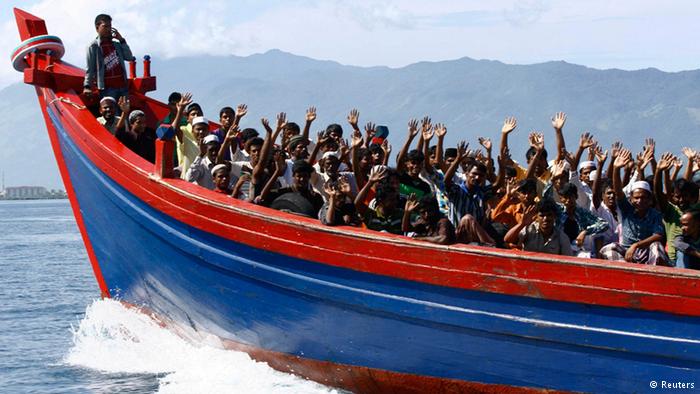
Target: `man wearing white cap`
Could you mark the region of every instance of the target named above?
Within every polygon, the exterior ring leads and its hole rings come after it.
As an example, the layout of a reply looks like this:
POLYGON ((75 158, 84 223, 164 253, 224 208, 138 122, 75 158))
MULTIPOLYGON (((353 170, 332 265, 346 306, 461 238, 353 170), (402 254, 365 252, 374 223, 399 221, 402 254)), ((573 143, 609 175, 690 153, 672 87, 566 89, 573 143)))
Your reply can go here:
POLYGON ((193 161, 185 174, 186 180, 211 190, 213 190, 215 185, 214 185, 211 168, 215 166, 217 154, 219 153, 220 143, 218 138, 215 134, 210 134, 200 140, 199 147, 199 153, 193 161))
MULTIPOLYGON (((124 116, 116 116, 117 102, 112 96, 106 96, 100 100, 100 112, 101 116, 97 118, 97 121, 105 127, 112 135, 116 135, 117 130, 125 128, 125 121, 124 116)), ((123 114, 128 114, 129 110, 129 100, 123 97, 120 100, 120 105, 123 114)))
POLYGON ((144 112, 140 110, 134 110, 129 113, 128 118, 129 128, 118 129, 116 136, 119 140, 131 150, 138 155, 151 163, 155 163, 155 142, 157 138, 155 130, 146 126, 146 117, 144 112))
POLYGON ((652 190, 649 184, 643 180, 632 183, 632 191, 629 201, 625 195, 622 186, 620 171, 631 159, 631 154, 629 150, 624 149, 614 161, 613 172, 613 184, 621 215, 622 231, 622 243, 612 243, 603 247, 600 252, 601 256, 609 260, 617 260, 645 264, 671 266, 670 261, 664 249, 664 241, 665 233, 661 213, 652 207, 652 190))

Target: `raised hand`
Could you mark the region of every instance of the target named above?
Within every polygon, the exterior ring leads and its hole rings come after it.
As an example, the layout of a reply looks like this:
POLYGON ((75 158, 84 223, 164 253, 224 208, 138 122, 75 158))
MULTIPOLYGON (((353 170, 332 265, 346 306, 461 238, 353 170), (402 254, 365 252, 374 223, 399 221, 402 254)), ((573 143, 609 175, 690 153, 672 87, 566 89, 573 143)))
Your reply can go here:
POLYGON ((501 132, 504 134, 508 134, 514 130, 517 126, 517 121, 515 117, 507 117, 504 121, 501 132))
POLYGON ((625 148, 621 148, 618 153, 618 155, 615 159, 613 165, 616 169, 622 168, 632 161, 631 154, 630 150, 629 150, 625 148))
POLYGON ((674 161, 673 166, 677 168, 675 169, 681 170, 679 169, 683 167, 683 163, 681 159, 677 157, 676 158, 674 161))
POLYGON ((325 131, 322 130, 317 133, 317 136, 316 143, 318 146, 322 146, 326 144, 330 139, 330 137, 326 135, 325 131))
POLYGON ((282 112, 281 112, 277 115, 276 120, 277 118, 277 124, 276 126, 277 130, 280 130, 285 127, 287 123, 286 120, 286 113, 282 112))
POLYGON ((119 108, 120 108, 122 112, 122 116, 128 116, 130 109, 130 104, 129 100, 127 96, 121 96, 118 101, 119 108))
POLYGON ((307 109, 305 118, 306 122, 310 122, 309 123, 313 122, 316 118, 317 114, 316 111, 316 107, 312 106, 307 109))
POLYGON ((240 130, 237 125, 233 124, 229 129, 226 134, 225 139, 226 142, 231 142, 237 138, 240 132, 240 130))
POLYGON ((596 159, 599 163, 603 163, 607 160, 608 152, 607 150, 603 151, 601 147, 597 144, 595 151, 594 149, 594 154, 596 158, 596 159))
POLYGON ((444 138, 447 132, 447 129, 445 125, 441 123, 439 123, 434 126, 434 135, 438 137, 439 138, 444 138))
POLYGON ((426 116, 422 119, 421 124, 421 128, 423 132, 427 129, 431 129, 432 128, 431 119, 430 117, 426 116))
POLYGON ((364 143, 362 133, 358 130, 354 130, 352 134, 352 148, 355 149, 359 147, 364 143))
POLYGON ((188 92, 189 93, 184 93, 179 101, 176 105, 177 109, 182 112, 184 112, 184 111, 188 105, 192 103, 192 94, 188 92))
POLYGON ((594 145, 595 141, 592 134, 588 132, 584 132, 580 137, 579 146, 582 149, 587 149, 594 145))
POLYGON ((467 149, 469 145, 466 141, 463 140, 458 143, 457 147, 458 153, 458 158, 460 161, 467 157, 468 151, 467 149))
POLYGON ((239 120, 244 117, 247 113, 248 108, 246 104, 240 104, 236 107, 235 114, 236 118, 239 120))
POLYGON ((372 183, 376 183, 380 181, 388 176, 388 171, 386 167, 382 166, 376 166, 371 169, 370 174, 368 180, 368 182, 372 183))
POLYGON ((661 155, 661 157, 657 165, 657 170, 660 171, 664 171, 670 169, 671 166, 676 162, 676 158, 673 154, 669 152, 666 152, 661 155))
POLYGON ((645 150, 641 155, 641 168, 646 168, 654 159, 654 148, 652 147, 647 146, 645 150))
POLYGON ((611 149, 611 159, 614 160, 617 158, 620 152, 623 148, 622 142, 616 141, 612 144, 611 149))
POLYGON ((487 152, 491 152, 492 147, 492 143, 490 139, 488 138, 482 137, 478 137, 478 141, 480 145, 482 145, 487 152))
POLYGON ((693 160, 696 157, 697 153, 694 149, 687 147, 683 147, 681 151, 689 160, 693 160))
POLYGON ((557 112, 551 119, 553 128, 556 130, 561 130, 563 127, 566 121, 566 114, 563 112, 557 112))
POLYGON ((348 122, 353 128, 354 129, 358 129, 359 113, 360 112, 356 109, 352 109, 349 114, 347 118, 348 122))
POLYGON ((498 156, 498 160, 499 166, 504 166, 509 165, 512 161, 510 150, 507 148, 500 153, 502 154, 498 156))
POLYGON ((271 127, 270 126, 269 120, 266 118, 261 118, 261 122, 263 126, 266 130, 267 131, 271 133, 272 131, 271 127))
POLYGON ((559 161, 555 161, 553 165, 551 170, 552 178, 556 178, 561 177, 566 169, 566 161, 562 160, 557 160, 559 161))
POLYGON ((373 139, 376 134, 376 126, 373 122, 369 122, 364 126, 365 134, 367 139, 367 143, 370 144, 372 139, 373 139))
POLYGON ((414 119, 410 119, 408 123, 408 128, 409 136, 410 138, 414 138, 418 133, 418 120, 414 119))
POLYGON ((385 156, 387 156, 391 153, 392 149, 391 145, 389 143, 388 139, 386 139, 382 142, 381 147, 385 154, 385 156))
POLYGON ((528 225, 533 222, 535 218, 537 215, 537 209, 536 205, 538 204, 535 204, 528 206, 523 213, 522 222, 523 224, 528 225))
POLYGON ((434 130, 431 128, 424 128, 426 127, 422 128, 422 136, 424 141, 430 141, 432 138, 434 134, 434 130))
POLYGON ((347 139, 340 139, 339 144, 339 151, 341 159, 344 157, 346 157, 350 150, 349 145, 347 139))
POLYGON ((419 204, 419 202, 415 194, 416 193, 411 193, 407 199, 404 210, 408 212, 411 212, 418 208, 419 204))
POLYGON ((535 131, 534 131, 529 134, 528 138, 530 145, 538 151, 540 151, 544 150, 544 137, 543 133, 535 131))
POLYGON ((650 152, 651 156, 653 157, 655 152, 655 140, 652 138, 646 138, 645 140, 644 151, 646 152, 650 152))

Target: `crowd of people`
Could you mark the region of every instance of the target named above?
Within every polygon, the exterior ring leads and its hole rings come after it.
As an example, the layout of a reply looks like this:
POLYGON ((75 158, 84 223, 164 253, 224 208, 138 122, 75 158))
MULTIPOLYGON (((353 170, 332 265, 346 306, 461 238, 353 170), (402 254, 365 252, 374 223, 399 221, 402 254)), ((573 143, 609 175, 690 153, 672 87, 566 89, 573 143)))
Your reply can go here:
MULTIPOLYGON (((635 263, 700 269, 700 212, 698 181, 693 178, 700 170, 700 154, 691 148, 683 148, 684 159, 667 152, 658 156, 654 140, 649 138, 637 155, 616 141, 607 149, 589 133, 583 133, 572 149, 567 148, 564 135, 566 114, 559 112, 551 120, 556 148, 550 156, 546 150, 544 133, 531 131, 523 166, 512 159, 508 139, 517 126, 516 118, 506 118, 500 132, 500 143, 494 155, 492 140, 479 136, 477 149, 462 141, 455 147, 445 147, 446 126, 427 117, 409 120, 404 143, 395 158, 395 166, 389 166, 392 149, 388 139, 389 128, 369 122, 360 130, 360 113, 354 109, 348 113, 346 130, 339 124, 330 124, 311 141, 310 131, 318 113, 313 106, 306 111, 303 126, 288 120, 285 113, 279 113, 273 123, 263 117, 259 129, 240 126, 247 113, 246 104, 219 110, 219 127, 212 130, 201 106, 193 102, 191 94, 172 93, 167 101, 171 112, 160 123, 172 128, 176 145, 176 173, 183 179, 235 199, 311 217, 328 226, 352 226, 396 234, 438 244, 466 243, 570 256, 590 257, 635 263)), ((100 122, 123 143, 148 161, 154 161, 156 132, 145 124, 144 112, 130 109, 128 95, 119 92, 115 98, 101 89, 100 122)), ((107 40, 126 46, 124 38, 113 31, 107 40)))

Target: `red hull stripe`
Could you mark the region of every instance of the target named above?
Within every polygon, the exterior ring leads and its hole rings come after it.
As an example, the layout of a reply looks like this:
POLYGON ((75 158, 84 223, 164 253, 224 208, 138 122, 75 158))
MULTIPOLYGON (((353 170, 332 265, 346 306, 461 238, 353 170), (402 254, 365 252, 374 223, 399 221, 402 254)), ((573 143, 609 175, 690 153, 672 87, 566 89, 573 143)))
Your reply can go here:
MULTIPOLYGON (((46 110, 42 110, 46 124, 51 144, 64 185, 79 229, 96 279, 101 292, 101 297, 106 298, 110 297, 109 289, 104 279, 87 231, 84 222, 78 201, 75 194, 69 172, 65 163, 54 125, 46 110)), ((46 99, 41 89, 36 88, 41 108, 46 109, 46 99)))
MULTIPOLYGON (((154 208, 190 226, 259 248, 307 260, 350 269, 442 286, 589 304, 667 312, 684 315, 700 316, 700 273, 663 267, 649 267, 602 261, 585 261, 581 259, 524 252, 513 252, 468 246, 445 247, 412 241, 405 238, 356 229, 323 227, 316 221, 285 214, 231 199, 180 180, 158 180, 148 176, 153 167, 120 144, 98 123, 90 113, 57 103, 63 111, 67 132, 89 159, 116 182, 154 208)), ((80 102, 76 95, 67 95, 71 101, 80 102)))

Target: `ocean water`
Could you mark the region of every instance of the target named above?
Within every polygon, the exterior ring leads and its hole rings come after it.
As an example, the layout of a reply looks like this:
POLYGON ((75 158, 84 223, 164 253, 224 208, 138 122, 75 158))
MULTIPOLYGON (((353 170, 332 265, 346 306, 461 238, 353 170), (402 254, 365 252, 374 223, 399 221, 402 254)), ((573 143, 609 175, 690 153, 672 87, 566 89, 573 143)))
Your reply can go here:
POLYGON ((83 244, 67 200, 42 200, 38 201, 0 201, 0 392, 17 393, 152 393, 335 393, 333 389, 270 369, 266 364, 253 361, 246 354, 190 343, 159 326, 148 317, 111 300, 99 300, 99 290, 93 276, 83 244))

